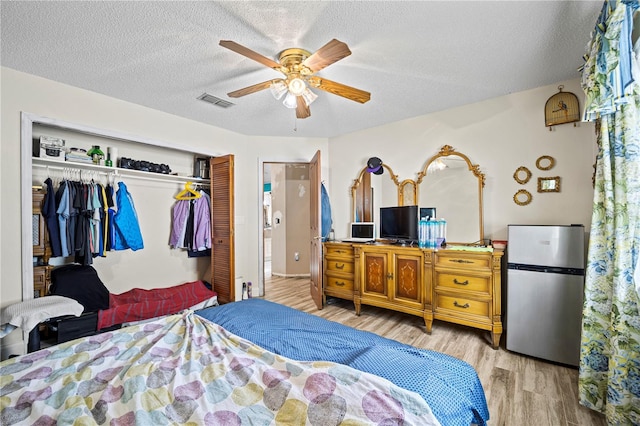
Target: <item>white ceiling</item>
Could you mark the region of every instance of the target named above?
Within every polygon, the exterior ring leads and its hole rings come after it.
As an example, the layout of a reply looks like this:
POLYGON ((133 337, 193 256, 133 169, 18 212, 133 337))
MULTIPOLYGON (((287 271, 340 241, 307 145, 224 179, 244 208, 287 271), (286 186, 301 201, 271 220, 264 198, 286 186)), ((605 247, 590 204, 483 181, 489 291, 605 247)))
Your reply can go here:
POLYGON ((590 1, 429 1, 415 2, 379 1, 281 1, 275 2, 213 1, 117 1, 113 2, 1 1, 1 65, 251 136, 331 137, 577 77, 586 45, 604 1, 590 1), (299 47, 313 52, 335 37, 348 45, 353 54, 317 73, 322 77, 371 92, 371 100, 363 105, 317 89, 318 98, 311 106, 311 118, 295 120, 295 110, 287 109, 266 90, 235 99, 227 97, 228 92, 281 76, 278 72, 218 45, 220 39, 232 40, 274 60, 284 48, 299 47), (225 109, 195 99, 205 92, 232 102, 236 105, 225 109))

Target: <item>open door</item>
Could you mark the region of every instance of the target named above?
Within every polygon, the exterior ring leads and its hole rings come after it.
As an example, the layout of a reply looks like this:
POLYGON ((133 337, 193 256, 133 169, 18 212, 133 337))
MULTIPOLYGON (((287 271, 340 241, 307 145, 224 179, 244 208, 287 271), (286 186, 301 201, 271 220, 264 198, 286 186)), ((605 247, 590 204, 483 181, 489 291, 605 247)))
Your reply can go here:
POLYGON ((210 158, 210 165, 212 224, 211 283, 220 303, 235 302, 235 252, 234 229, 234 155, 226 155, 220 157, 210 158))
POLYGON ((321 215, 321 172, 320 151, 317 151, 309 163, 310 183, 310 284, 310 293, 318 309, 323 309, 322 263, 321 215))

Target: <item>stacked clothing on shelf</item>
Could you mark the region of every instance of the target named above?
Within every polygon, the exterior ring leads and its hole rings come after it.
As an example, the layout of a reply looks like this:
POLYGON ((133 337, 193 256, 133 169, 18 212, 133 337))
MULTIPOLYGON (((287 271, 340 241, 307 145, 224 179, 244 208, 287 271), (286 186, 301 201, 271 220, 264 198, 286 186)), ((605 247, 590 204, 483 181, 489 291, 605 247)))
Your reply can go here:
POLYGON ((66 152, 65 157, 66 161, 83 163, 92 164, 93 162, 92 158, 88 155, 86 150, 77 148, 72 148, 70 151, 66 152))
POLYGON ((98 183, 86 183, 77 181, 63 180, 55 191, 52 179, 48 178, 44 181, 47 188, 41 214, 46 218, 52 252, 52 257, 63 257, 74 256, 74 262, 83 265, 91 265, 94 257, 105 257, 107 251, 128 249, 137 250, 144 247, 138 221, 132 199, 124 183, 118 182, 117 204, 113 202, 114 188, 110 183, 105 186, 98 183))

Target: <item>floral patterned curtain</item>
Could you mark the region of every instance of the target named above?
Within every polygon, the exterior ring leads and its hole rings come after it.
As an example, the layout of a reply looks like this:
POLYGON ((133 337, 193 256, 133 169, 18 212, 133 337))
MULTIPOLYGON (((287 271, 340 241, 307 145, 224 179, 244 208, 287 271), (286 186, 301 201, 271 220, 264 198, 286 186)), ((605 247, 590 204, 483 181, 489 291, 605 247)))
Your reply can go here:
POLYGON ((586 95, 585 120, 595 120, 598 145, 593 209, 586 275, 579 376, 579 396, 581 404, 605 414, 609 425, 640 425, 640 317, 639 313, 640 275, 640 121, 640 68, 637 63, 640 43, 636 41, 635 51, 632 40, 634 15, 639 10, 638 0, 607 0, 604 4, 585 57, 586 61, 582 71, 582 86, 586 95))

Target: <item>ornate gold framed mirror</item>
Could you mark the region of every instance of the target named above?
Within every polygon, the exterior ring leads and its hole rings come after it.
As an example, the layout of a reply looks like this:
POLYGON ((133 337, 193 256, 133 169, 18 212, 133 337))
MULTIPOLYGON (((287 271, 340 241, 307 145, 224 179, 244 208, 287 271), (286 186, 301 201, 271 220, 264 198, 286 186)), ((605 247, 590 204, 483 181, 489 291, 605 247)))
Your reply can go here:
POLYGON ((539 192, 560 192, 560 176, 554 177, 538 177, 537 190, 539 192))
POLYGON ((484 240, 483 225, 483 190, 485 183, 485 176, 480 170, 478 164, 473 164, 466 155, 456 151, 452 146, 444 145, 438 153, 427 160, 416 181, 417 203, 420 207, 436 207, 436 217, 443 218, 447 221, 447 243, 462 244, 472 244, 484 240))
POLYGON ((532 196, 530 192, 526 190, 522 189, 521 189, 514 194, 513 198, 514 202, 518 205, 523 206, 530 204, 532 200, 532 196))
POLYGON ((408 205, 416 205, 416 182, 410 179, 407 179, 400 183, 399 193, 400 201, 399 206, 408 205))
POLYGON ((513 176, 514 180, 520 184, 526 184, 530 179, 532 175, 531 171, 526 167, 524 166, 520 166, 515 171, 513 176))
MULTIPOLYGON (((352 207, 351 222, 376 222, 376 214, 380 207, 403 205, 403 197, 404 191, 400 191, 400 184, 397 176, 389 166, 383 163, 382 166, 385 171, 380 175, 368 172, 366 166, 360 171, 351 188, 352 202, 352 207)), ((406 186, 411 189, 411 184, 406 186)))
POLYGON ((553 157, 546 155, 544 155, 539 157, 536 161, 536 167, 541 170, 549 170, 554 167, 555 163, 555 159, 553 157))

